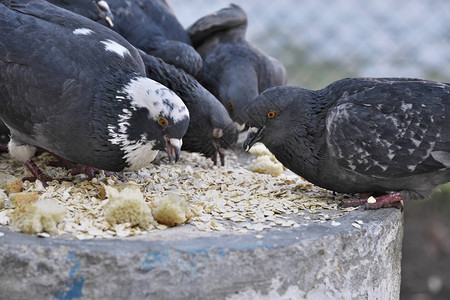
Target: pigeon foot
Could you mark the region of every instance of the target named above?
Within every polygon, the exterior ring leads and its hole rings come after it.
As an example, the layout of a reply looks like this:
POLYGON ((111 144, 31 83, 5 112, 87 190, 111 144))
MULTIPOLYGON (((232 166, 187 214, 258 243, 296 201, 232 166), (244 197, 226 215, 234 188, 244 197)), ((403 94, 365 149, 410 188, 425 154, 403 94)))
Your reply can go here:
MULTIPOLYGON (((51 161, 46 165, 56 167, 60 167, 68 169, 71 175, 83 174, 87 175, 89 180, 92 180, 95 176, 95 175, 99 174, 102 170, 97 168, 78 164, 74 163, 55 154, 51 153, 58 161, 51 161)), ((124 181, 124 177, 119 174, 112 172, 103 170, 106 177, 114 176, 120 180, 120 181, 124 181)))
POLYGON ((33 182, 31 181, 40 180, 45 188, 48 186, 47 182, 50 182, 54 180, 53 178, 42 172, 42 171, 35 163, 32 159, 29 159, 24 162, 24 166, 32 173, 33 177, 26 177, 22 178, 22 182, 27 180, 33 182))
POLYGON ((6 144, 0 144, 0 153, 7 153, 9 152, 8 145, 6 144))
POLYGON ((353 200, 346 200, 342 201, 339 205, 341 207, 355 207, 359 206, 364 205, 365 209, 374 209, 394 207, 401 209, 403 208, 402 196, 400 192, 392 193, 386 195, 375 197, 364 198, 353 200))
POLYGON ((81 165, 77 165, 77 166, 70 168, 69 169, 71 175, 83 174, 87 175, 89 180, 92 180, 95 176, 103 171, 106 177, 114 176, 120 180, 120 181, 124 181, 124 179, 122 175, 112 172, 103 170, 93 167, 81 165))

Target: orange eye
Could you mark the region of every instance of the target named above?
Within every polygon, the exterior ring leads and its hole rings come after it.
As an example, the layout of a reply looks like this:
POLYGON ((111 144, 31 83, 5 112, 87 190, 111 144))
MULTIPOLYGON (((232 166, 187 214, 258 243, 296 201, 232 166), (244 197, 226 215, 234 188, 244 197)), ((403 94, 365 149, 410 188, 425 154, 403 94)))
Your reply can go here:
POLYGON ((230 110, 234 110, 234 106, 232 102, 230 100, 228 103, 228 107, 230 110))
POLYGON ((165 119, 161 117, 160 117, 158 121, 159 125, 163 127, 164 128, 166 128, 168 125, 168 121, 165 119))
POLYGON ((275 111, 272 110, 268 112, 267 115, 268 118, 274 118, 276 114, 275 111))

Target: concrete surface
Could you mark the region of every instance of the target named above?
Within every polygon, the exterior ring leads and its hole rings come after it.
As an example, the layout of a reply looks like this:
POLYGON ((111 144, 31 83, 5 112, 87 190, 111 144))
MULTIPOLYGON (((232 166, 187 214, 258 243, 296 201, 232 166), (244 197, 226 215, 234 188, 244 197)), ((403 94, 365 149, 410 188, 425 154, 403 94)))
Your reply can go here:
MULTIPOLYGON (((217 299, 395 299, 399 298, 401 249, 403 230, 402 213, 396 209, 381 209, 377 211, 356 210, 338 219, 341 225, 335 227, 329 222, 287 229, 275 229, 247 234, 230 234, 218 236, 213 232, 197 237, 176 238, 142 239, 89 240, 81 241, 57 237, 43 238, 11 232, 4 227, 0 227, 0 283, 0 299, 217 299), (355 220, 362 220, 361 230, 352 226, 355 220), (261 234, 265 238, 256 238, 255 234, 261 234)), ((170 236, 175 237, 177 230, 186 230, 187 226, 182 226, 173 230, 170 236)))

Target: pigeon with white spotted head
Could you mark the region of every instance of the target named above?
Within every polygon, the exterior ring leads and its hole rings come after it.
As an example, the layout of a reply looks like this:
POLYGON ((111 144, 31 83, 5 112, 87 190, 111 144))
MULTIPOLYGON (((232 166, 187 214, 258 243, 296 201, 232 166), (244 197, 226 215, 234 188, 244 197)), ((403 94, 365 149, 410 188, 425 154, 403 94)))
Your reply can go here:
POLYGON ((148 55, 141 51, 141 55, 145 64, 148 77, 163 84, 175 92, 183 101, 189 110, 190 116, 190 121, 188 129, 183 139, 183 145, 182 150, 193 152, 200 152, 205 156, 212 159, 216 165, 218 156, 223 167, 225 157, 224 150, 236 142, 238 137, 237 131, 233 124, 233 122, 223 105, 191 75, 176 67, 166 63, 161 59, 148 55))
POLYGON ((256 96, 266 89, 271 87, 285 85, 287 80, 286 71, 283 65, 277 60, 267 55, 250 43, 245 37, 247 26, 247 14, 238 6, 232 3, 230 6, 200 19, 188 28, 194 46, 203 58, 203 67, 199 82, 213 93, 222 103, 228 111, 236 126, 240 131, 244 130, 248 118, 245 109, 256 96))
POLYGON ((11 131, 9 150, 12 156, 21 161, 39 179, 39 173, 31 159, 37 146, 73 162, 109 171, 135 170, 148 165, 154 158, 159 150, 166 150, 173 161, 178 159, 183 137, 189 125, 189 113, 181 99, 166 87, 146 77, 144 64, 138 51, 119 35, 106 27, 44 1, 36 0, 17 0, 0 1, 0 58, 0 117, 11 131))
MULTIPOLYGON (((427 198, 436 186, 450 181, 450 84, 417 79, 399 78, 356 78, 339 80, 320 90, 314 91, 298 87, 279 87, 268 89, 256 98, 249 108, 250 128, 244 147, 248 149, 257 141, 264 143, 280 162, 291 170, 314 184, 333 191, 345 193, 376 193, 397 192, 380 198, 374 203, 368 203, 369 208, 388 206, 403 199, 416 198, 427 198)), ((366 199, 345 204, 363 204, 366 199)))

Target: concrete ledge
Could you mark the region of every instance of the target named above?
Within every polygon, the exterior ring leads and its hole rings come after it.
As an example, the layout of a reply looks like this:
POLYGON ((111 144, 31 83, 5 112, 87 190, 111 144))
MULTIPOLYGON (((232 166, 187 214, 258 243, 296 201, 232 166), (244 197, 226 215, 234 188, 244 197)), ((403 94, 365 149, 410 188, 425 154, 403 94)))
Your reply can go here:
POLYGON ((375 211, 366 211, 358 209, 336 220, 342 224, 335 227, 329 222, 287 229, 274 229, 248 234, 233 234, 218 236, 214 232, 199 238, 144 240, 90 240, 82 241, 59 238, 42 238, 11 232, 4 227, 0 229, 4 234, 0 239, 0 294, 8 299, 177 299, 373 299, 398 299, 400 289, 400 268, 403 227, 402 213, 396 209, 382 209, 375 211), (351 225, 355 220, 362 220, 361 230, 351 225), (256 238, 255 234, 263 234, 264 238, 256 238))

